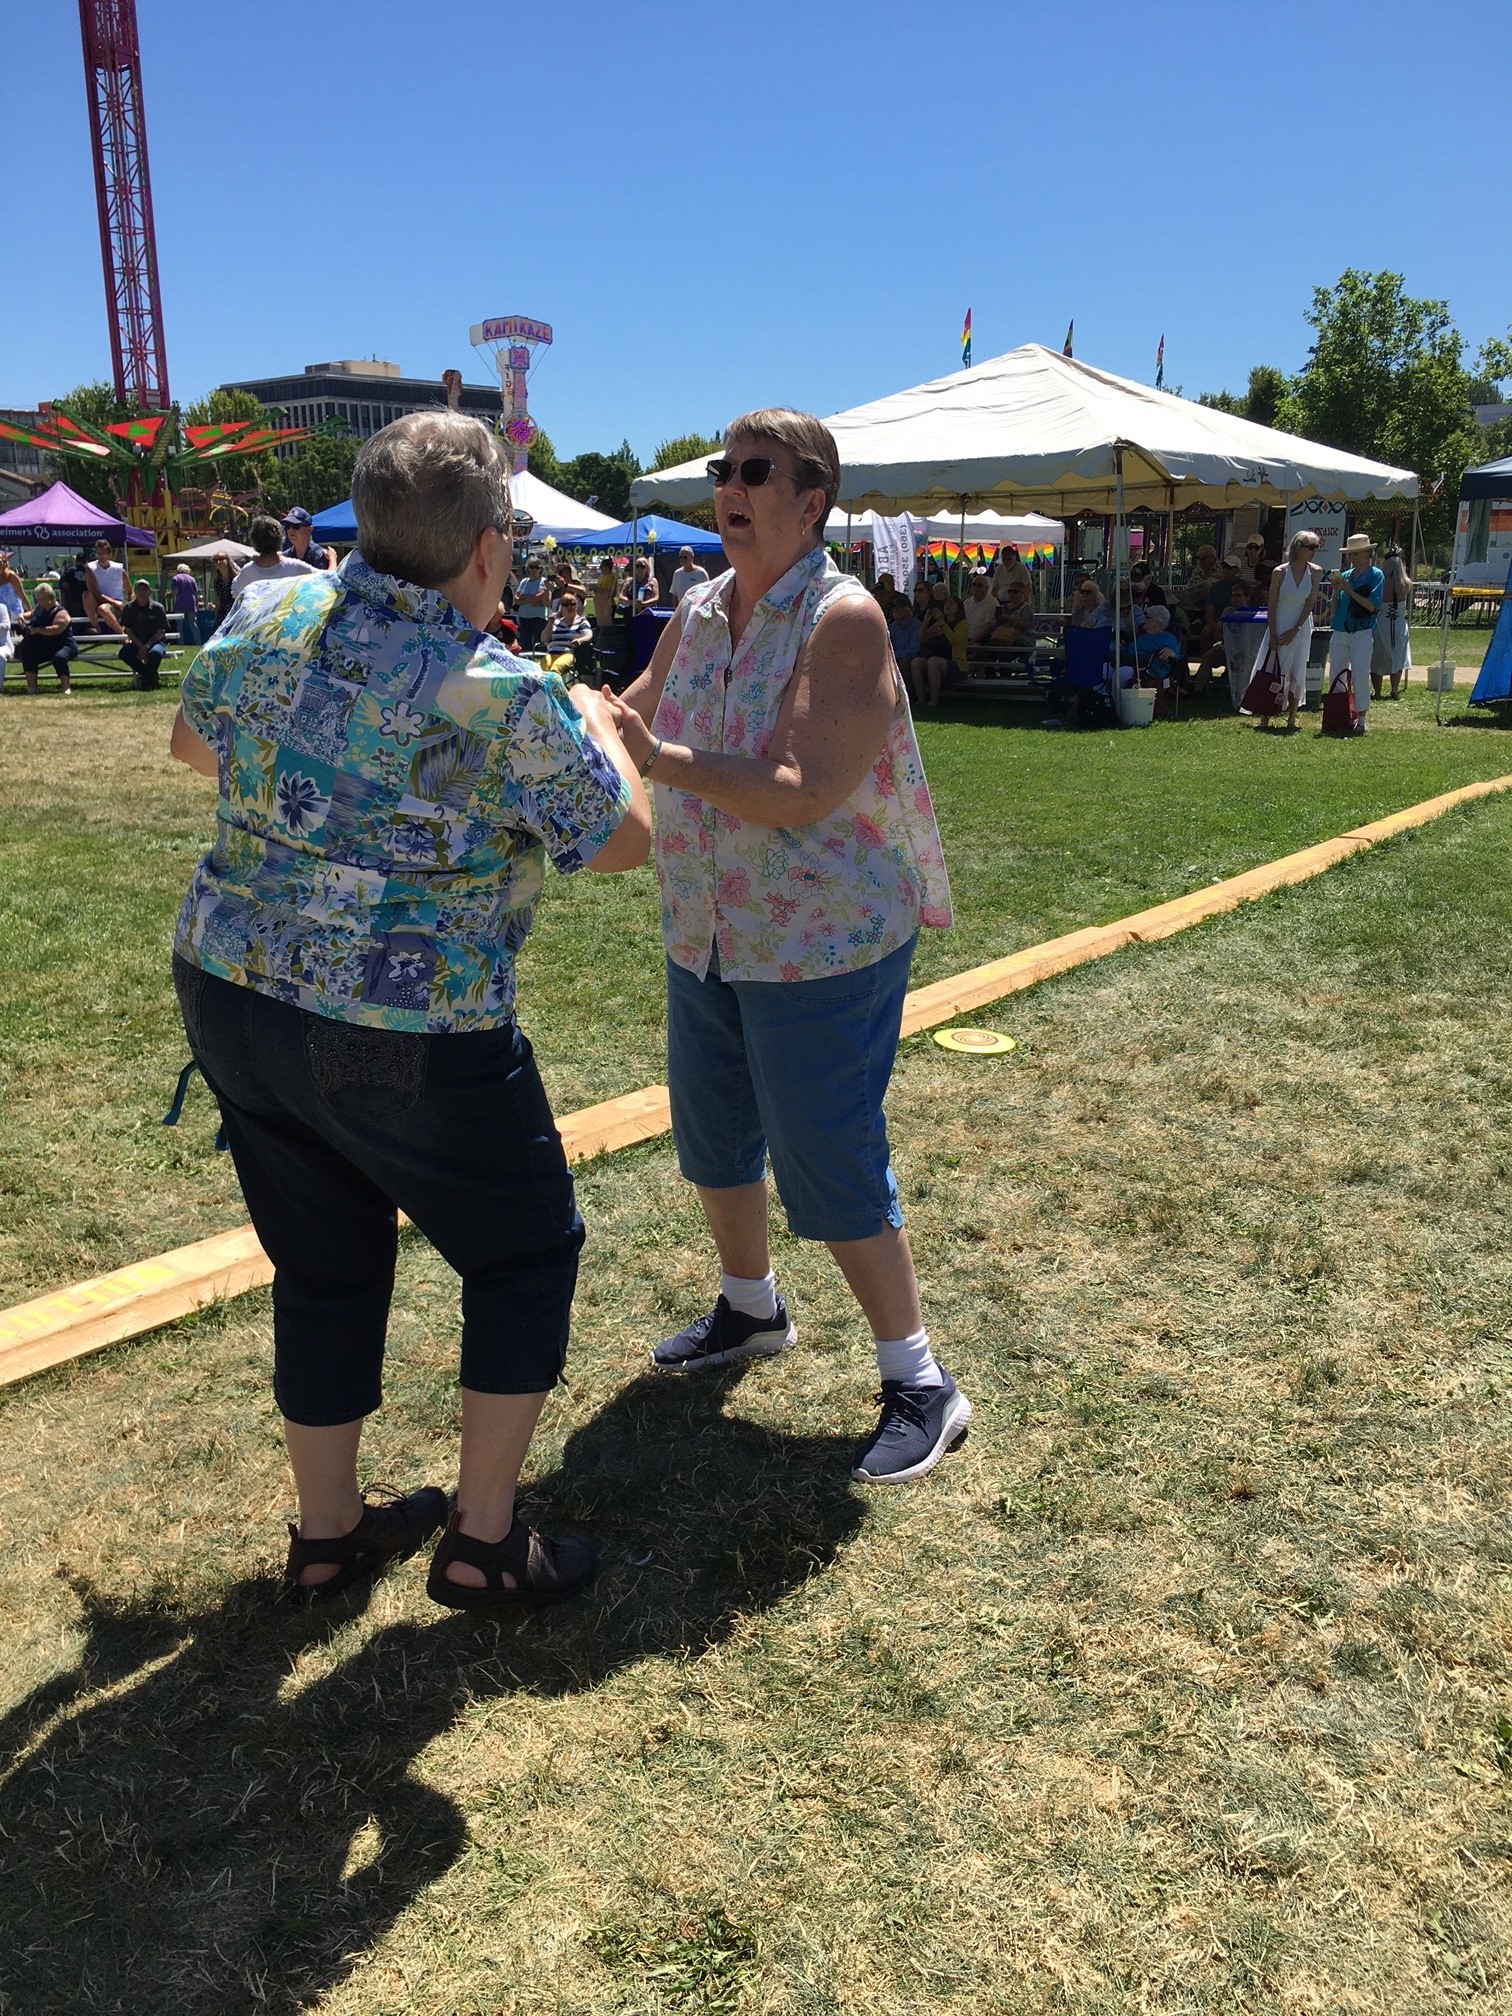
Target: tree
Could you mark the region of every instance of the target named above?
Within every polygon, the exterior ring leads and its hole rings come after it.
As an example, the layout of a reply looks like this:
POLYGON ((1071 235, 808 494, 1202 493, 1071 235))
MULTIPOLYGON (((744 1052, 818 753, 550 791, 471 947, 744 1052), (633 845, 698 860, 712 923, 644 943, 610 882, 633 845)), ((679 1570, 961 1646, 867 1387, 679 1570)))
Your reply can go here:
POLYGON ((1424 512, 1424 526, 1440 538, 1448 532, 1463 469, 1476 455, 1481 441, 1470 412, 1470 381, 1462 362, 1463 342, 1444 301, 1408 297, 1400 274, 1347 270, 1332 288, 1316 288, 1306 318, 1316 333, 1307 361, 1280 404, 1279 424, 1292 431, 1366 457, 1413 470, 1426 481, 1445 480, 1437 503, 1424 512))
POLYGON ((689 461, 711 458, 722 454, 724 445, 722 435, 705 435, 694 432, 662 441, 654 452, 649 466, 652 471, 667 469, 689 461))
POLYGON ((1275 367, 1260 365, 1251 368, 1246 395, 1238 396, 1226 392, 1201 394, 1198 403, 1271 427, 1278 426, 1278 413, 1290 386, 1285 374, 1275 367))
MULTIPOLYGON (((114 486, 126 474, 120 466, 92 456, 55 454, 44 457, 45 470, 50 480, 62 480, 93 505, 115 514, 122 508, 114 486)), ((133 417, 133 408, 117 400, 112 386, 103 380, 76 386, 51 403, 67 407, 74 414, 98 427, 133 417)))
MULTIPOLYGON (((205 397, 193 402, 184 410, 184 425, 224 425, 243 420, 274 426, 282 424, 282 409, 265 410, 252 393, 232 388, 218 388, 205 397)), ((273 480, 278 458, 271 449, 253 456, 228 458, 192 471, 187 481, 196 486, 208 489, 223 485, 233 491, 265 488, 273 480)))
POLYGON ((297 503, 315 513, 345 500, 351 493, 353 469, 361 441, 339 415, 333 415, 319 423, 291 457, 272 459, 272 468, 264 483, 265 502, 279 515, 297 503))

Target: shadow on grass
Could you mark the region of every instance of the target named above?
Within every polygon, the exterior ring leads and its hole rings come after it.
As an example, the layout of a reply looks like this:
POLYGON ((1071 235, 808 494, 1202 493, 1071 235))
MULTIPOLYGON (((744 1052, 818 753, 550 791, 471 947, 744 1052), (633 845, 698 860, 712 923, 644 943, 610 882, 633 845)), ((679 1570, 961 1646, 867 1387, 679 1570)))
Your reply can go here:
POLYGON ((738 1372, 690 1382, 639 1378, 567 1440, 559 1467, 532 1485, 529 1500, 544 1522, 585 1523, 601 1545, 605 1572, 587 1600, 556 1612, 387 1625, 309 1684, 285 1688, 299 1653, 333 1646, 352 1609, 296 1614, 274 1607, 271 1582, 244 1582, 199 1607, 156 1592, 122 1597, 82 1584, 85 1642, 77 1668, 40 1688, 0 1725, 0 2012, 299 2011, 318 2001, 468 1845, 463 1807, 410 1772, 414 1759, 472 1705, 522 1692, 549 1697, 589 1690, 628 1664, 716 1644, 743 1614, 772 1605, 828 1563, 864 1517, 841 1439, 787 1435, 723 1412, 738 1372))

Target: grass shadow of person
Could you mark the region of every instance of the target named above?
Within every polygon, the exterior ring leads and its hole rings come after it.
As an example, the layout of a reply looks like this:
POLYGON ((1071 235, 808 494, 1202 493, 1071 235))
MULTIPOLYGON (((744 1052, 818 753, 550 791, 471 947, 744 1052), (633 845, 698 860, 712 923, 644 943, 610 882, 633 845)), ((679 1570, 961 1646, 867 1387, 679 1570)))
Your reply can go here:
POLYGON ((549 1697, 591 1688, 626 1664, 717 1644, 743 1614, 773 1605, 827 1564, 864 1517, 843 1438, 787 1434, 724 1411, 739 1371, 689 1378, 639 1377, 567 1439, 560 1463, 530 1486, 529 1503, 544 1523, 583 1524, 601 1545, 604 1572, 587 1599, 557 1611, 388 1623, 343 1658, 339 1639, 354 1609, 294 1613, 273 1607, 271 1581, 239 1582, 200 1604, 155 1591, 118 1595, 81 1583, 84 1644, 76 1668, 39 1688, 0 1723, 0 2016, 111 2010, 125 2016, 253 2011, 289 2016, 316 2003, 465 1850, 467 1821, 459 1801, 413 1774, 414 1759, 474 1703, 521 1690, 549 1697), (294 1672, 301 1651, 318 1655, 308 1682, 294 1672))

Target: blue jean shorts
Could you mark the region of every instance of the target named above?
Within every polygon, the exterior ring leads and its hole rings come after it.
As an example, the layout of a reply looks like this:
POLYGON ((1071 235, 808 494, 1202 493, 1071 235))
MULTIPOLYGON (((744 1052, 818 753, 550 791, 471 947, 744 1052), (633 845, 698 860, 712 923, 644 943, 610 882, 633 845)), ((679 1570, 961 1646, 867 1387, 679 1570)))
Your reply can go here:
POLYGON ((719 1190, 765 1180, 767 1153, 793 1235, 827 1243, 865 1239, 904 1221, 889 1157, 883 1102, 895 1059, 914 941, 858 971, 798 982, 727 982, 719 975, 716 953, 704 980, 668 961, 668 1072, 673 1133, 682 1176, 701 1187, 719 1190))

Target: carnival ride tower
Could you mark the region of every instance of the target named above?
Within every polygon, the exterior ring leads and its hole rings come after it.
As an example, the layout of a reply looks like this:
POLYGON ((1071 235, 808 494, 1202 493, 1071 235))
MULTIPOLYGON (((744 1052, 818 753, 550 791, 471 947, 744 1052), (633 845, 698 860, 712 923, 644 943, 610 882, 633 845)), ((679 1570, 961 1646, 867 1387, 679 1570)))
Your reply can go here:
POLYGON ((140 413, 167 413, 170 401, 149 169, 135 0, 78 0, 88 95, 99 223, 116 397, 140 413))
POLYGON ((522 316, 507 316, 488 320, 470 328, 470 341, 474 348, 488 356, 500 382, 503 432, 511 445, 511 471, 516 474, 527 468, 529 444, 536 430, 528 412, 527 382, 537 348, 551 345, 554 336, 550 325, 522 316))

